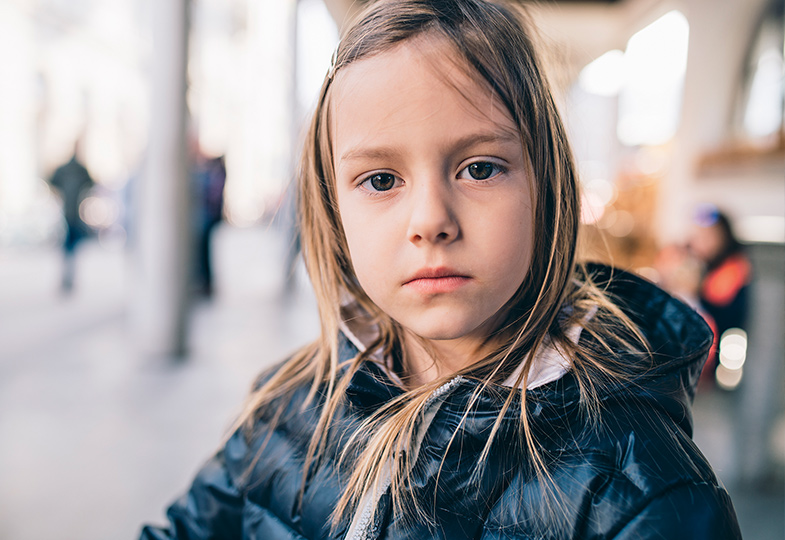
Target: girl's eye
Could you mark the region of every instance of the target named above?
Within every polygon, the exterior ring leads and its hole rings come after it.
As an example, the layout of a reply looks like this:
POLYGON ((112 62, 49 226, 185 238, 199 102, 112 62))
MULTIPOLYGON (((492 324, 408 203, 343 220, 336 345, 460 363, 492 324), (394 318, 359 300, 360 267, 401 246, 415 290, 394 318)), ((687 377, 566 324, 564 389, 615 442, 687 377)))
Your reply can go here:
POLYGON ((485 180, 493 177, 502 172, 502 168, 494 163, 485 161, 478 161, 469 165, 460 172, 458 176, 460 178, 467 179, 467 173, 469 178, 475 180, 485 180))
POLYGON ((361 184, 371 191, 378 192, 382 192, 387 191, 396 186, 397 180, 394 174, 386 173, 376 173, 364 180, 361 184))

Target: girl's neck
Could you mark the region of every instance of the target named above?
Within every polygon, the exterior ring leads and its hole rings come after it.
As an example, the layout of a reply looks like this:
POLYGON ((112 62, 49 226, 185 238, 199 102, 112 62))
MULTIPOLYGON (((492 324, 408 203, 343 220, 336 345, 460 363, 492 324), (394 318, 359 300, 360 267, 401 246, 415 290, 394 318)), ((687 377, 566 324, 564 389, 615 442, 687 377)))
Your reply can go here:
POLYGON ((453 340, 426 340, 406 331, 404 342, 404 357, 402 379, 409 388, 415 388, 431 382, 441 377, 445 377, 455 373, 475 363, 484 353, 487 345, 468 338, 453 340))

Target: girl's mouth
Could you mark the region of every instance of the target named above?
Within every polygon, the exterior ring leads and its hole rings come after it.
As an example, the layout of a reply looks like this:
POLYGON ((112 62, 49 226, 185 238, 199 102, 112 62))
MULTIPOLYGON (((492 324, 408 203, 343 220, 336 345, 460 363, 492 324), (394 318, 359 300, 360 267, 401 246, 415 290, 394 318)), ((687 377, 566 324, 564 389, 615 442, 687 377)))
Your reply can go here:
POLYGON ((451 292, 460 288, 468 283, 472 278, 456 270, 445 267, 436 267, 434 268, 425 268, 420 270, 402 284, 404 286, 425 294, 434 294, 451 292))

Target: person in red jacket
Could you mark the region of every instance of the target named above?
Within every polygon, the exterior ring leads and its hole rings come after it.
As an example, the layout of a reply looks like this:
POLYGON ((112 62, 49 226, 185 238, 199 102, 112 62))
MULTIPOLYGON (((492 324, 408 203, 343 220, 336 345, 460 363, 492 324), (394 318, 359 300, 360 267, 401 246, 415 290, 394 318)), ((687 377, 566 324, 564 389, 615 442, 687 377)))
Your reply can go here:
POLYGON ((715 333, 715 350, 709 362, 716 369, 718 363, 713 361, 721 338, 729 329, 746 330, 749 305, 749 291, 752 278, 752 266, 742 244, 736 237, 729 216, 712 205, 703 205, 697 210, 692 231, 688 245, 690 252, 703 263, 704 267, 698 290, 698 297, 702 310, 708 315, 710 324, 715 333))

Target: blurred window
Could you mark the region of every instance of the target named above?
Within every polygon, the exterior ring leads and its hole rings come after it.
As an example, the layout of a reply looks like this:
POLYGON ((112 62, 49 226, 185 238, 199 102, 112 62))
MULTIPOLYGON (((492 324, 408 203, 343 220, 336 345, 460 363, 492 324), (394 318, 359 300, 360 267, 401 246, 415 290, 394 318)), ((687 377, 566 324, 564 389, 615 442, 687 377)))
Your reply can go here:
POLYGON ((785 64, 783 60, 783 37, 785 26, 782 3, 775 1, 764 16, 749 50, 741 94, 742 98, 737 116, 744 138, 751 141, 763 143, 776 142, 778 136, 783 130, 785 108, 782 103, 785 98, 785 64))
POLYGON ((621 142, 627 145, 655 145, 664 143, 671 139, 675 133, 679 123, 684 78, 687 61, 689 26, 687 20, 681 12, 674 10, 664 15, 632 36, 628 42, 624 56, 625 75, 619 98, 619 113, 617 134, 621 142))

